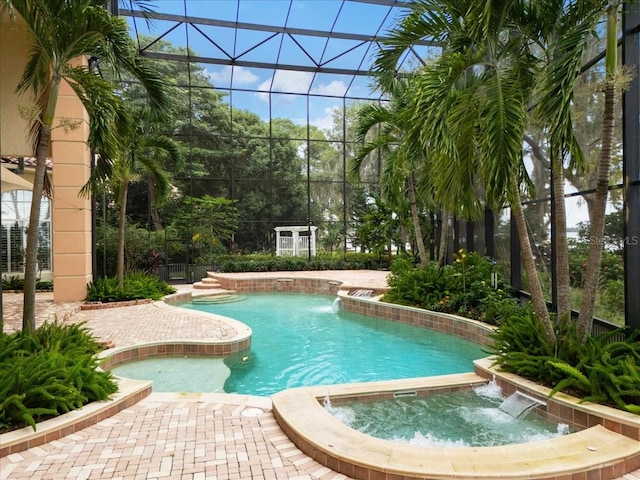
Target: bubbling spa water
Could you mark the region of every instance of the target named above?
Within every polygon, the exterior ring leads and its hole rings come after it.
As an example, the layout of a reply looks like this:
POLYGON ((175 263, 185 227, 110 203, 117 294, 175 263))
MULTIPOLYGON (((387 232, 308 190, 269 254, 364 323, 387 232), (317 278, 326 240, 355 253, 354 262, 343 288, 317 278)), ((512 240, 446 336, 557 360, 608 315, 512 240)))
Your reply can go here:
POLYGON ((325 409, 344 424, 356 430, 378 438, 421 446, 454 447, 471 447, 494 446, 530 442, 570 434, 568 425, 552 423, 532 411, 524 410, 519 415, 504 407, 507 402, 499 387, 492 382, 485 386, 466 391, 363 402, 349 401, 338 406, 332 406, 328 395, 324 402, 325 409))

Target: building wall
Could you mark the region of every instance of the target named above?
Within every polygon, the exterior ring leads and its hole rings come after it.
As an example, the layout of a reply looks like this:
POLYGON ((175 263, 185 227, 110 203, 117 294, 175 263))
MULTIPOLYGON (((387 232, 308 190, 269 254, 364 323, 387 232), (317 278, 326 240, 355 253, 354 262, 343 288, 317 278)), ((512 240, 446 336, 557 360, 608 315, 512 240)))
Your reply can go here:
POLYGON ((26 33, 19 23, 12 25, 5 13, 0 19, 0 151, 3 156, 33 156, 33 150, 28 137, 29 129, 29 123, 20 112, 19 105, 25 103, 24 97, 16 96, 16 89, 25 66, 28 52, 28 38, 26 33))
MULTIPOLYGON (((86 144, 88 136, 88 117, 81 103, 68 85, 62 84, 55 117, 77 122, 77 127, 69 132, 54 125, 50 155, 53 163, 52 242, 54 297, 55 302, 80 301, 86 298, 87 284, 92 278, 91 243, 91 204, 89 199, 79 196, 79 191, 89 178, 91 156, 86 144)), ((0 19, 0 118, 0 155, 30 157, 35 156, 35 150, 28 137, 29 123, 20 112, 19 106, 28 107, 31 97, 16 95, 16 88, 26 63, 29 41, 20 21, 12 25, 6 15, 0 19)))

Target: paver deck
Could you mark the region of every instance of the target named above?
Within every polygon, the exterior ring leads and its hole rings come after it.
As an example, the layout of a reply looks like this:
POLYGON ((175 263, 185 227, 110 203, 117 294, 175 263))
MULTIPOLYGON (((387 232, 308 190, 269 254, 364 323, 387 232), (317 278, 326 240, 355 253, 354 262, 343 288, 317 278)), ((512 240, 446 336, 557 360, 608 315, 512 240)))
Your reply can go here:
MULTIPOLYGON (((0 458, 0 480, 30 479, 35 480, 79 479, 140 480, 146 479, 239 480, 251 479, 339 480, 348 478, 316 462, 298 450, 278 426, 270 409, 270 399, 226 394, 180 394, 152 393, 146 399, 97 424, 47 444, 0 458)), ((100 339, 113 342, 118 346, 171 338, 192 339, 225 338, 234 334, 233 327, 213 317, 150 304, 99 310, 80 310, 80 303, 53 304, 53 294, 39 293, 37 297, 37 324, 56 318, 68 322, 84 321, 100 339)), ((345 282, 356 287, 382 287, 386 285, 386 272, 362 271, 336 272, 287 272, 287 276, 319 276, 345 282)), ((21 328, 22 294, 3 293, 4 327, 6 333, 21 328)), ((619 480, 640 480, 640 470, 624 475, 619 480)), ((180 286, 178 290, 189 290, 191 286, 180 286)))

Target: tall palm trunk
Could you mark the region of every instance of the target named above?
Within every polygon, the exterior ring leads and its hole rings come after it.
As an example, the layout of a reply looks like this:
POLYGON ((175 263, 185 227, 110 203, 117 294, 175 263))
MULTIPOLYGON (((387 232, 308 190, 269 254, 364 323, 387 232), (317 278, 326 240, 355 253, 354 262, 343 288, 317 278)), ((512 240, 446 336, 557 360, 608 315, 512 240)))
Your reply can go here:
POLYGON ((570 273, 568 255, 568 247, 567 230, 564 181, 562 158, 557 148, 552 150, 552 164, 553 178, 552 185, 554 196, 555 224, 555 237, 556 243, 554 247, 556 252, 555 265, 557 296, 557 313, 559 319, 571 314, 570 284, 570 273))
POLYGON ((46 160, 50 152, 52 130, 61 78, 58 74, 54 73, 48 91, 44 92, 41 99, 43 108, 36 128, 36 166, 34 178, 25 256, 25 270, 23 300, 23 332, 29 332, 35 330, 36 285, 37 281, 38 260, 37 256, 38 250, 41 207, 41 201, 44 191, 46 168, 46 160))
POLYGON ((510 207, 516 222, 520 244, 522 261, 528 280, 532 303, 534 311, 538 318, 542 322, 549 340, 552 344, 556 344, 556 337, 554 328, 551 321, 544 297, 544 295, 536 267, 533 253, 527 229, 525 216, 521 204, 518 181, 514 178, 512 181, 513 190, 515 197, 510 207))
POLYGON ((36 152, 36 166, 33 185, 29 222, 27 233, 27 242, 25 256, 25 268, 23 302, 23 320, 22 331, 27 333, 36 329, 35 317, 36 289, 38 265, 37 255, 38 251, 39 233, 41 209, 41 199, 43 195, 46 170, 46 159, 48 155, 51 141, 51 124, 42 123, 39 131, 36 152))
POLYGON ((429 261, 426 252, 417 205, 415 185, 413 174, 409 174, 408 181, 409 198, 415 238, 420 260, 420 264, 423 266, 427 265, 429 261))
POLYGON ((439 242, 438 247, 438 266, 441 267, 446 263, 446 258, 448 238, 448 234, 449 214, 447 210, 443 209, 441 214, 442 216, 441 229, 439 242))
POLYGON ((154 230, 163 232, 164 228, 160 214, 156 205, 156 201, 157 197, 155 184, 151 179, 147 183, 149 191, 150 204, 149 206, 151 218, 154 226, 154 230))
POLYGON ((587 256, 582 299, 578 323, 578 331, 582 339, 586 337, 591 333, 602 255, 605 218, 609 183, 615 120, 616 84, 617 50, 617 4, 616 0, 610 0, 607 15, 607 27, 606 74, 604 96, 604 105, 602 129, 602 142, 600 155, 597 168, 597 179, 588 239, 589 246, 587 256))
POLYGON ((118 200, 119 208, 118 231, 117 254, 117 279, 120 287, 124 287, 125 261, 125 244, 126 222, 127 201, 128 193, 128 182, 123 182, 118 200))

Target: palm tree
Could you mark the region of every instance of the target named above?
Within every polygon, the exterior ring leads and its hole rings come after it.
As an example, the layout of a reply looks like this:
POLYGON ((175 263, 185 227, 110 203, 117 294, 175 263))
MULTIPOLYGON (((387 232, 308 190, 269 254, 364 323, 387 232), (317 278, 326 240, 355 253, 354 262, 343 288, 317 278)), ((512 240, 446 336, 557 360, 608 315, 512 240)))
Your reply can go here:
POLYGON ((117 278, 120 286, 124 285, 125 265, 125 242, 127 201, 129 185, 136 182, 145 181, 151 186, 153 194, 151 200, 154 205, 159 204, 166 197, 170 186, 168 173, 164 168, 164 157, 168 157, 167 161, 174 165, 178 164, 181 158, 177 144, 167 136, 154 132, 150 112, 146 109, 139 111, 127 109, 127 114, 121 115, 118 131, 118 152, 114 158, 110 173, 108 177, 103 176, 96 170, 81 193, 87 193, 93 188, 101 184, 113 191, 118 209, 117 278))
POLYGON ((414 8, 392 32, 387 47, 380 51, 376 63, 377 71, 386 78, 393 74, 400 55, 416 40, 424 38, 436 39, 442 46, 443 52, 439 58, 423 67, 415 76, 408 141, 420 144, 429 154, 435 198, 456 215, 469 218, 479 215, 485 203, 496 209, 505 204, 510 207, 518 227, 523 264, 529 283, 532 303, 537 316, 543 324, 550 341, 555 341, 555 333, 546 304, 527 230, 521 203, 521 185, 530 185, 523 165, 522 146, 527 120, 527 109, 533 85, 535 61, 528 48, 527 38, 516 30, 527 13, 520 2, 510 0, 489 3, 473 1, 423 0, 414 4, 414 8))
POLYGON ((400 53, 418 38, 430 37, 443 43, 443 56, 433 65, 427 65, 418 76, 415 110, 415 140, 441 153, 433 156, 435 173, 440 158, 441 163, 435 178, 435 192, 451 203, 476 208, 477 196, 473 198, 474 186, 478 182, 484 191, 485 201, 498 206, 504 201, 511 207, 519 232, 523 263, 531 291, 533 305, 551 340, 555 337, 537 273, 519 197, 522 185, 531 186, 522 162, 522 147, 526 125, 532 103, 548 134, 554 173, 554 189, 560 241, 557 251, 559 314, 569 313, 569 282, 562 164, 568 159, 575 168, 584 165, 582 153, 576 141, 570 116, 572 94, 589 38, 606 6, 606 0, 568 2, 561 0, 542 2, 508 1, 486 3, 469 1, 421 0, 394 32, 388 47, 378 56, 377 67, 388 75, 392 72, 400 53))
POLYGON ((90 121, 89 142, 100 147, 103 161, 98 168, 109 167, 108 159, 113 158, 115 141, 113 123, 118 116, 117 101, 110 83, 93 74, 83 63, 83 59, 90 57, 100 59, 103 66, 110 66, 117 72, 127 72, 141 81, 148 93, 151 107, 155 109, 162 108, 166 102, 162 83, 137 54, 125 21, 110 15, 107 9, 108 0, 0 0, 0 8, 12 15, 18 14, 24 21, 24 27, 32 39, 29 57, 18 88, 19 95, 30 93, 36 102, 31 131, 36 157, 36 164, 26 250, 23 319, 23 331, 32 331, 35 327, 35 298, 40 202, 43 193, 47 158, 60 86, 64 81, 72 88, 87 110, 90 121))
POLYGON ((597 167, 597 180, 590 221, 589 236, 589 246, 583 286, 583 294, 578 321, 578 331, 583 339, 590 334, 591 330, 602 255, 607 200, 610 176, 610 171, 614 133, 615 117, 616 89, 620 87, 625 87, 628 80, 623 72, 617 72, 617 18, 620 2, 615 0, 608 0, 607 15, 604 102, 604 106, 602 126, 601 149, 597 167))
MULTIPOLYGON (((565 204, 564 200, 565 166, 568 159, 570 171, 585 171, 586 161, 573 129, 572 112, 573 99, 585 54, 589 51, 592 37, 597 24, 605 10, 607 0, 568 2, 558 0, 535 4, 536 27, 532 32, 532 36, 539 48, 541 59, 543 63, 534 94, 536 103, 535 112, 540 125, 548 132, 556 222, 556 270, 558 299, 557 312, 559 317, 570 316, 570 286, 565 204)), ((592 258, 587 270, 599 271, 601 258, 592 258)), ((595 300, 595 291, 582 297, 595 300)), ((593 307, 585 313, 592 319, 593 307)), ((602 215, 602 225, 604 225, 604 209, 602 215)), ((613 54, 615 55, 615 32, 613 54)), ((608 166, 606 180, 608 184, 608 166)))
MULTIPOLYGON (((408 195, 415 238, 421 264, 427 266, 428 262, 419 215, 418 194, 416 186, 416 173, 419 175, 424 172, 421 149, 415 148, 415 144, 404 141, 405 132, 408 126, 403 123, 408 118, 407 105, 408 78, 400 78, 392 82, 389 89, 390 99, 388 105, 366 104, 359 109, 355 126, 356 138, 361 146, 351 160, 350 171, 352 177, 359 181, 359 173, 365 159, 374 151, 381 151, 383 156, 383 165, 380 180, 383 197, 391 204, 400 204, 397 200, 404 199, 404 194, 408 195), (380 130, 373 140, 368 141, 367 137, 377 126, 380 130)), ((424 179, 420 184, 426 186, 424 179)))

